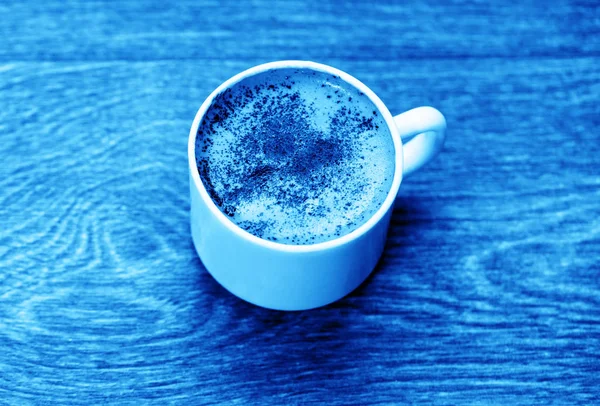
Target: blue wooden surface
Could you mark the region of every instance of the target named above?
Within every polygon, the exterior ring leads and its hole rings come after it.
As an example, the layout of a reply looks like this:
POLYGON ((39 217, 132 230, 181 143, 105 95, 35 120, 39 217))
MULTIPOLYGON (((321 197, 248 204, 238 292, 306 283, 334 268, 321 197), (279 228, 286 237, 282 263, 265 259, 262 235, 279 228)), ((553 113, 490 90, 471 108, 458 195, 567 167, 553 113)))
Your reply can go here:
POLYGON ((260 0, 245 4, 202 1, 171 4, 156 1, 88 2, 50 0, 43 2, 4 1, 0 8, 0 404, 309 404, 600 404, 600 8, 595 0, 485 4, 475 1, 353 3, 292 1, 278 4, 260 0), (215 87, 237 72, 261 62, 291 58, 316 60, 345 70, 370 86, 395 114, 418 105, 436 105, 447 117, 449 130, 446 147, 439 159, 401 185, 402 206, 394 213, 387 246, 377 271, 349 297, 324 308, 294 314, 257 308, 230 295, 209 276, 193 250, 188 224, 187 134, 197 108, 215 87))

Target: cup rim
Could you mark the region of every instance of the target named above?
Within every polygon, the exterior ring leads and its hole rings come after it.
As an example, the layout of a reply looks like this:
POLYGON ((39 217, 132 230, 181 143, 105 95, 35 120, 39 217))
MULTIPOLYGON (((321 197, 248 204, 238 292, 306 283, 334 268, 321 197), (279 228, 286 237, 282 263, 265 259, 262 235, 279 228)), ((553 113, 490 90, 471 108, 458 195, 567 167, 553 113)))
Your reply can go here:
POLYGON ((394 203, 402 180, 403 166, 403 150, 402 141, 392 115, 380 98, 369 88, 359 80, 339 69, 317 62, 298 60, 283 60, 258 65, 240 72, 224 82, 213 91, 202 104, 196 114, 190 130, 188 144, 188 161, 192 182, 210 211, 221 223, 240 238, 254 244, 273 250, 284 252, 316 252, 326 250, 344 245, 362 236, 378 224, 394 203), (393 141, 395 156, 395 164, 393 181, 385 199, 376 212, 366 221, 353 231, 337 238, 319 243, 301 245, 287 244, 266 240, 254 235, 240 227, 225 215, 214 202, 205 188, 198 171, 195 153, 196 135, 203 117, 210 107, 215 97, 237 83, 248 77, 271 70, 284 68, 308 69, 331 74, 337 76, 366 95, 376 107, 378 111, 384 118, 393 141))

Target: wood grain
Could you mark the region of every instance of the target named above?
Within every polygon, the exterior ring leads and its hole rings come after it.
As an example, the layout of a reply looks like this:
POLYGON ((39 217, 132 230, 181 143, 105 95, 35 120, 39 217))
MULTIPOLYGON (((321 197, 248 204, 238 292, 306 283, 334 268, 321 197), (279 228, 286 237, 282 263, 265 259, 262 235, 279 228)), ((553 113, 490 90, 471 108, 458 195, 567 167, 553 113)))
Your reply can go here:
POLYGON ((429 59, 475 57, 531 57, 548 56, 566 58, 577 56, 600 56, 599 9, 596 1, 553 0, 549 2, 492 2, 454 0, 423 3, 418 1, 342 2, 333 0, 272 2, 267 0, 245 1, 180 1, 169 3, 154 1, 98 1, 86 2, 51 0, 42 2, 9 0, 0 5, 0 12, 9 17, 0 24, 0 34, 4 43, 0 50, 0 58, 7 60, 29 61, 34 60, 111 60, 204 59, 235 60, 267 57, 271 60, 339 58, 365 60, 429 59))
POLYGON ((334 3, 285 3, 282 16, 259 0, 250 8, 212 3, 178 3, 170 8, 153 2, 89 3, 49 1, 43 4, 6 2, 0 8, 12 17, 0 20, 0 161, 0 405, 59 404, 460 404, 600 404, 600 61, 598 54, 598 9, 593 2, 555 2, 551 8, 530 4, 490 7, 478 2, 334 7, 334 3), (193 250, 188 223, 187 133, 195 112, 209 92, 232 75, 255 64, 294 55, 327 63, 351 73, 373 89, 395 114, 418 105, 435 105, 447 116, 449 131, 445 150, 436 161, 402 184, 402 206, 394 213, 387 246, 376 272, 349 297, 321 309, 295 313, 268 311, 232 297, 209 276, 193 250), (409 54, 382 48, 411 43, 409 54))

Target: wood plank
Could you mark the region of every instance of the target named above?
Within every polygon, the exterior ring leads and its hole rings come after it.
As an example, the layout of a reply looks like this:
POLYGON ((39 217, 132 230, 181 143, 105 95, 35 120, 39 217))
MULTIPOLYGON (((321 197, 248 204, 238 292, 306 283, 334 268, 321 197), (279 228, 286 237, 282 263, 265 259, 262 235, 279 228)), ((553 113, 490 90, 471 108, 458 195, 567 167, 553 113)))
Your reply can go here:
POLYGON ((423 3, 418 1, 346 2, 326 1, 312 2, 295 0, 275 3, 265 0, 248 2, 196 1, 189 0, 167 3, 159 1, 77 1, 49 0, 44 2, 28 1, 4 1, 0 6, 0 13, 3 17, 0 27, 0 61, 68 60, 73 61, 185 59, 196 60, 214 59, 233 60, 262 58, 262 60, 295 59, 320 60, 334 58, 366 60, 430 59, 474 57, 570 57, 600 55, 600 10, 596 1, 506 2, 490 4, 476 0, 455 0, 423 3))
POLYGON ((0 64, 0 220, 0 397, 12 404, 140 403, 140 399, 176 403, 211 404, 221 402, 331 403, 488 404, 591 404, 599 401, 600 319, 600 107, 600 65, 596 57, 566 59, 404 60, 382 61, 324 59, 367 83, 395 113, 419 105, 433 104, 447 115, 450 135, 441 158, 402 185, 403 203, 393 216, 388 245, 376 273, 355 292, 338 303, 314 311, 291 313, 268 311, 240 301, 223 290, 203 268, 192 247, 188 226, 187 133, 195 112, 205 97, 222 81, 257 61, 56 62, 0 64))

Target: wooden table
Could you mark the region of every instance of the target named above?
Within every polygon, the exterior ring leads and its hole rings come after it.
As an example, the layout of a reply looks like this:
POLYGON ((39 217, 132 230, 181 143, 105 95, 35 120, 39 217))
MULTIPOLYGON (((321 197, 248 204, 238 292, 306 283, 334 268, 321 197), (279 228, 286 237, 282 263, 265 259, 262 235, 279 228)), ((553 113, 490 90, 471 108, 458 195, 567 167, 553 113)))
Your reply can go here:
POLYGON ((47 0, 43 2, 7 0, 0 5, 0 403, 13 405, 62 404, 363 404, 599 404, 600 395, 600 5, 595 1, 508 2, 491 5, 476 1, 442 1, 427 5, 419 2, 255 1, 245 4, 210 1, 80 1, 47 0), (395 114, 420 105, 434 105, 446 115, 449 129, 445 150, 436 161, 401 185, 402 205, 394 214, 385 251, 375 273, 351 295, 325 308, 295 313, 265 310, 243 302, 222 289, 206 271, 193 249, 188 222, 187 136, 194 114, 207 95, 225 79, 255 64, 280 59, 307 59, 329 64, 356 76, 374 90, 395 114))

